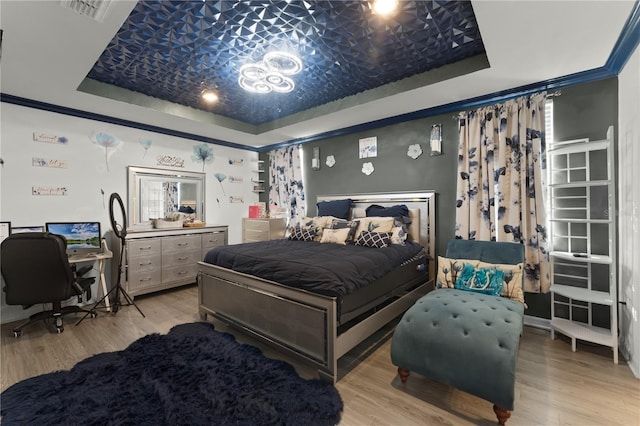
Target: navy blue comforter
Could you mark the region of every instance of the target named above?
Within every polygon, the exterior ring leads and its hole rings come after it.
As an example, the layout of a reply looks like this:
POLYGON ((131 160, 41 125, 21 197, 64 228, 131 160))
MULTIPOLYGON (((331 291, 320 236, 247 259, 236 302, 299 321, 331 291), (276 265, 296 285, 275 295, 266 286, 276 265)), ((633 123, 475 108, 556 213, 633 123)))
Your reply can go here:
POLYGON ((217 247, 206 253, 204 261, 211 264, 259 277, 289 286, 327 295, 338 296, 345 295, 378 279, 422 251, 423 247, 417 243, 407 242, 405 246, 393 245, 383 248, 373 248, 350 245, 342 245, 327 243, 296 241, 282 239, 217 247))

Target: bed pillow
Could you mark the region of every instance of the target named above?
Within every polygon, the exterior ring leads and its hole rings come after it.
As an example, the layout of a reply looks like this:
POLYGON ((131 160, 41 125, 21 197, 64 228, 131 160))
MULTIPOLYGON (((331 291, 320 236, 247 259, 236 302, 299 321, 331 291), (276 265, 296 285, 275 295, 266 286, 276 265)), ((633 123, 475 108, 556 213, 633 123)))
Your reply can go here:
POLYGON ((313 241, 316 234, 315 229, 308 227, 293 227, 289 236, 289 240, 309 241, 313 241))
POLYGON ((394 225, 394 217, 369 217, 367 218, 363 218, 357 219, 358 223, 358 227, 354 238, 357 240, 363 231, 376 232, 391 232, 394 225))
POLYGON ((350 232, 350 228, 334 229, 329 228, 325 228, 322 235, 320 242, 323 243, 332 243, 344 245, 348 242, 350 232))
POLYGON ((466 259, 452 259, 438 256, 438 270, 436 280, 436 288, 455 288, 455 284, 460 273, 466 264, 470 264, 477 267, 480 262, 478 260, 466 259))
POLYGON ((317 241, 321 241, 322 235, 324 229, 330 227, 332 220, 337 218, 330 216, 325 216, 323 217, 317 216, 315 217, 305 217, 301 219, 298 225, 300 227, 304 227, 313 228, 316 232, 314 240, 317 241))
POLYGON ((479 262, 477 266, 480 268, 494 268, 503 272, 504 276, 504 284, 503 284, 501 296, 509 298, 525 304, 524 295, 522 287, 524 268, 524 263, 514 264, 492 264, 483 262, 479 262))
POLYGON ((341 199, 343 200, 324 201, 317 203, 318 216, 331 216, 342 219, 348 219, 352 201, 351 199, 341 199))
POLYGON ((504 273, 500 269, 494 268, 477 268, 467 262, 459 274, 455 284, 455 288, 466 291, 494 296, 498 297, 501 296, 504 280, 504 273))
POLYGON ((356 232, 358 225, 358 221, 352 220, 352 221, 341 219, 333 219, 328 227, 331 229, 347 229, 349 230, 347 239, 345 240, 348 242, 353 242, 356 232))
POLYGON ((366 208, 366 217, 398 217, 402 216, 409 217, 409 208, 405 205, 396 205, 389 207, 385 207, 378 205, 371 205, 366 208))
POLYGON ((386 247, 390 244, 391 232, 378 232, 362 231, 358 237, 355 242, 355 246, 360 246, 376 248, 382 248, 386 247))
POLYGON ((398 226, 394 226, 392 229, 392 233, 391 238, 390 240, 391 244, 402 245, 406 245, 406 241, 408 234, 403 228, 403 227, 398 226))

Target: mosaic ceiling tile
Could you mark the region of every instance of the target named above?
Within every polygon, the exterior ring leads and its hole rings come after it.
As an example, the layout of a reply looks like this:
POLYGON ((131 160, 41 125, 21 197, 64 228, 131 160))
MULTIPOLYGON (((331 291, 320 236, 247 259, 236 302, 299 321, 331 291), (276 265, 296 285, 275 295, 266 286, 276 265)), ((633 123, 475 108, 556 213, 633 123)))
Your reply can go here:
POLYGON ((485 52, 470 1, 401 1, 395 16, 386 20, 372 13, 367 1, 318 0, 262 1, 198 1, 139 1, 89 73, 89 78, 164 100, 207 111, 251 124, 258 125, 440 67, 485 52), (239 69, 244 63, 259 61, 267 51, 283 49, 294 51, 303 61, 303 72, 291 77, 295 83, 295 89, 289 93, 256 94, 245 91, 238 85, 239 69), (214 106, 205 106, 198 97, 204 88, 215 88, 221 100, 214 106))

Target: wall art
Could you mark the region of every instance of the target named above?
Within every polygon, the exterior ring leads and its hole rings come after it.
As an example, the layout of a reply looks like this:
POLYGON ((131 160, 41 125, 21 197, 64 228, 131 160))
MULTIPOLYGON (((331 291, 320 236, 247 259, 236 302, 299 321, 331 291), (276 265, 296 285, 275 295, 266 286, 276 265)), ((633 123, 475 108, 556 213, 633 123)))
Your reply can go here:
POLYGON ((144 149, 143 158, 146 156, 147 151, 148 151, 152 144, 152 140, 148 139, 143 139, 141 138, 138 140, 140 145, 142 145, 144 149))
POLYGON ((229 158, 228 161, 230 165, 240 166, 243 165, 244 161, 244 159, 242 158, 229 158))
POLYGON ((39 132, 33 132, 33 140, 39 142, 47 143, 62 144, 68 144, 68 140, 65 136, 60 137, 53 135, 43 133, 39 132))
POLYGON ((328 167, 332 167, 335 165, 336 161, 334 155, 328 155, 326 159, 326 164, 328 167))
POLYGON ((366 138, 359 139, 359 159, 366 158, 377 157, 377 137, 370 137, 366 138))
POLYGON ((178 157, 166 155, 158 155, 156 158, 158 166, 159 165, 161 165, 175 167, 180 167, 184 168, 184 164, 185 160, 178 157))
POLYGON ((204 172, 205 163, 209 163, 213 160, 214 156, 213 149, 208 143, 204 143, 202 144, 196 145, 192 148, 194 152, 191 157, 195 163, 202 163, 202 171, 204 172))
POLYGON ((232 203, 244 203, 244 197, 240 196, 229 196, 229 202, 232 203))
POLYGON ((442 140, 442 124, 436 124, 432 125, 430 133, 430 142, 431 156, 436 156, 442 154, 442 146, 441 148, 442 140))
POLYGON ((102 132, 93 132, 89 138, 91 142, 103 148, 104 150, 105 162, 107 171, 109 171, 109 167, 108 158, 110 149, 113 150, 120 146, 121 142, 118 138, 110 134, 102 132))
POLYGON ((223 195, 227 196, 226 195, 222 183, 227 177, 225 174, 221 173, 215 173, 214 176, 218 182, 219 182, 223 192, 223 195))
POLYGON ((423 153, 422 149, 419 144, 413 144, 408 147, 408 150, 407 155, 411 158, 415 160, 416 159, 423 153))
POLYGON ((67 187, 44 186, 32 186, 32 195, 39 196, 66 196, 68 191, 67 187))
POLYGON ((371 162, 367 162, 363 164, 362 169, 362 173, 363 173, 368 176, 372 174, 374 170, 374 167, 372 163, 371 162))
POLYGON ((228 176, 228 181, 231 183, 243 183, 244 181, 243 177, 241 176, 228 176))
POLYGON ((32 157, 32 166, 36 167, 59 168, 64 168, 64 169, 68 168, 68 164, 66 160, 54 159, 47 159, 39 157, 32 157))

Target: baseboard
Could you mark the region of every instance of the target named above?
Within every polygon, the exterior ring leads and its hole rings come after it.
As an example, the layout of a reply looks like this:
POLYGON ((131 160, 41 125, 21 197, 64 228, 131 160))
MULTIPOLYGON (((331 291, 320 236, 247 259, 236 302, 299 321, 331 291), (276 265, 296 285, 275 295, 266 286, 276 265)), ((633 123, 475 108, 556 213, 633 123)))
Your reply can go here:
POLYGON ((550 319, 526 315, 524 317, 524 325, 542 329, 549 331, 551 331, 551 323, 550 319))

